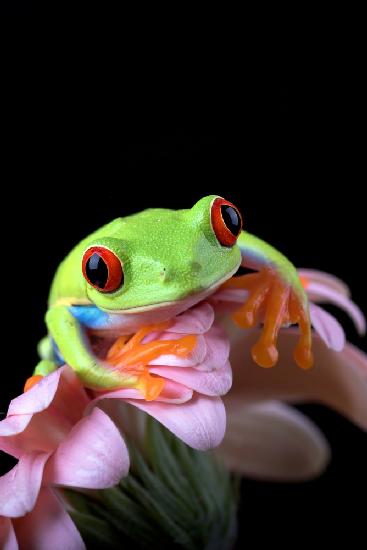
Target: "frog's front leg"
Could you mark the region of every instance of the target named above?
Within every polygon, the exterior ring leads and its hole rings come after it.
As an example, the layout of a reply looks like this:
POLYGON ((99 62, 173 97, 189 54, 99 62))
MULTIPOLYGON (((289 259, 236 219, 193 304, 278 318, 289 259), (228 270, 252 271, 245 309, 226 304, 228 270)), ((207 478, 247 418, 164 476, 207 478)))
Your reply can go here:
POLYGON ((255 362, 264 367, 272 367, 277 362, 278 356, 276 345, 279 330, 282 325, 299 324, 300 338, 294 353, 295 360, 300 367, 306 369, 310 368, 314 362, 311 350, 311 329, 308 300, 307 296, 303 288, 296 269, 287 258, 271 246, 254 236, 246 232, 241 232, 238 241, 242 257, 242 266, 257 270, 257 272, 233 278, 225 284, 231 287, 236 287, 248 290, 248 298, 246 302, 234 315, 234 320, 241 326, 245 328, 253 327, 259 320, 263 321, 263 329, 260 338, 251 351, 255 362))
POLYGON ((46 323, 51 337, 52 337, 65 361, 76 373, 84 386, 93 389, 111 389, 123 386, 128 386, 136 384, 137 380, 136 376, 127 375, 123 375, 106 364, 102 365, 98 358, 93 355, 85 333, 78 321, 72 314, 67 306, 54 306, 49 309, 46 315, 46 323))

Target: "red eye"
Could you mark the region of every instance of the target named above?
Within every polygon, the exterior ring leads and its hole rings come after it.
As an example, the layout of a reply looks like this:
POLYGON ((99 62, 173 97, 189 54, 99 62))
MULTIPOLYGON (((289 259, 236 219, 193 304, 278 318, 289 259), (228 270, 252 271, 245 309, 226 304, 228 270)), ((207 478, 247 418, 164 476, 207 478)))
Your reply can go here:
POLYGON ((222 198, 216 198, 213 203, 211 209, 211 221, 213 229, 218 240, 223 246, 232 247, 236 242, 242 228, 242 218, 238 209, 231 203, 222 198))
POLYGON ((112 251, 107 248, 98 246, 93 246, 84 253, 82 263, 82 268, 83 274, 88 283, 101 292, 111 292, 116 290, 122 285, 124 278, 123 272, 120 260, 112 251))

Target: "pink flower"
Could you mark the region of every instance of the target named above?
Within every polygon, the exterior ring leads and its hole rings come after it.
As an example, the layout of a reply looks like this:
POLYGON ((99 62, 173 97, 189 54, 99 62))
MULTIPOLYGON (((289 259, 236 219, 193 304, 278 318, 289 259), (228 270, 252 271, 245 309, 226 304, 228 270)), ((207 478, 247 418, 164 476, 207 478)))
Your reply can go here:
MULTIPOLYGON (((0 548, 4 550, 18 550, 18 548, 30 550, 47 550, 51 548, 59 549, 78 550, 83 550, 85 546, 77 529, 57 497, 54 492, 46 488, 40 488, 32 511, 23 517, 16 519, 11 519, 7 517, 0 517, 0 548)), ((23 464, 25 459, 21 459, 18 465, 18 471, 14 474, 20 477, 23 475, 22 470, 28 471, 28 465, 23 464)), ((13 469, 8 475, 13 473, 13 469)))
POLYGON ((115 485, 128 472, 129 462, 127 449, 114 423, 96 404, 100 404, 116 419, 122 430, 131 428, 124 424, 119 409, 120 403, 127 403, 153 416, 189 445, 202 450, 217 446, 223 438, 225 431, 225 408, 219 396, 227 393, 233 381, 229 361, 229 342, 222 328, 214 323, 214 312, 210 304, 202 303, 175 318, 168 328, 146 334, 142 341, 142 345, 155 341, 181 341, 186 335, 195 336, 195 344, 189 353, 160 355, 148 362, 148 376, 160 382, 158 395, 152 400, 146 400, 144 388, 128 388, 112 391, 86 393, 73 371, 67 365, 42 379, 28 391, 11 402, 6 419, 0 422, 0 449, 19 459, 18 464, 7 474, 0 479, 0 541, 3 546, 18 542, 28 548, 82 548, 83 544, 79 534, 53 490, 54 485, 99 489, 115 485))
POLYGON ((162 355, 148 362, 149 374, 163 380, 163 388, 153 400, 146 400, 142 391, 134 388, 125 388, 113 391, 97 392, 95 402, 106 399, 123 400, 154 417, 188 445, 199 450, 205 450, 218 446, 224 436, 226 423, 224 406, 220 397, 228 392, 232 383, 232 375, 229 359, 229 341, 222 327, 214 323, 214 310, 208 303, 204 302, 177 316, 169 327, 159 332, 152 332, 144 337, 141 343, 146 344, 154 340, 165 341, 174 341, 188 335, 196 335, 196 344, 191 352, 184 356, 173 354, 162 355))
MULTIPOLYGON (((0 449, 20 459, 16 467, 0 479, 0 545, 5 548, 16 548, 18 543, 29 548, 83 548, 81 538, 54 491, 57 486, 100 488, 112 486, 128 471, 129 463, 127 448, 117 428, 105 411, 116 420, 121 430, 133 435, 140 427, 127 420, 127 404, 154 417, 188 445, 203 450, 218 446, 224 437, 226 425, 226 412, 221 397, 229 391, 233 379, 229 359, 229 341, 222 327, 216 322, 213 306, 206 301, 173 318, 170 324, 155 326, 137 333, 130 341, 125 337, 117 341, 103 359, 128 378, 135 375, 137 384, 112 391, 85 391, 73 371, 67 365, 47 376, 26 393, 12 401, 6 419, 0 422, 0 449)), ((310 304, 311 317, 316 333, 314 340, 315 368, 308 372, 295 368, 291 350, 297 337, 292 329, 282 331, 279 337, 280 361, 275 369, 262 369, 251 362, 249 351, 258 336, 258 330, 243 331, 232 324, 229 330, 231 342, 231 359, 235 372, 235 386, 225 400, 228 416, 228 427, 224 442, 218 452, 230 467, 242 473, 274 479, 305 479, 318 475, 329 459, 329 449, 324 437, 312 422, 289 406, 276 401, 319 401, 335 408, 363 427, 367 427, 366 384, 367 358, 345 341, 343 330, 334 318, 314 304, 310 304)), ((345 285, 333 277, 316 272, 302 271, 301 276, 311 299, 329 301, 342 307, 350 314, 361 333, 365 328, 363 315, 349 299, 345 285)), ((226 288, 218 291, 211 299, 216 312, 232 310, 246 299, 246 291, 226 288)), ((112 340, 107 336, 101 347, 106 350, 112 340)))
MULTIPOLYGON (((275 480, 297 481, 311 478, 320 474, 328 463, 330 456, 329 446, 320 430, 304 415, 280 401, 292 403, 319 402, 336 410, 364 429, 367 429, 367 357, 364 353, 345 341, 344 333, 338 322, 328 313, 311 303, 311 317, 316 333, 313 337, 314 368, 306 372, 296 368, 292 354, 298 335, 295 329, 282 330, 278 337, 279 361, 273 369, 263 369, 252 362, 249 351, 258 338, 258 329, 244 331, 232 323, 227 325, 231 343, 231 353, 230 358, 234 374, 234 383, 231 392, 224 399, 227 412, 227 429, 223 444, 218 448, 218 453, 230 468, 245 475, 275 480)), ((359 309, 349 298, 349 291, 343 283, 334 277, 320 272, 301 270, 301 274, 307 292, 312 300, 332 303, 341 307, 350 314, 361 335, 365 330, 365 320, 359 309)), ((235 293, 235 289, 227 289, 219 297, 239 300, 239 292, 235 293)))
POLYGON ((96 408, 87 416, 83 416, 90 401, 74 373, 67 367, 63 367, 42 380, 30 390, 12 401, 6 418, 0 422, 0 449, 18 459, 18 464, 9 472, 0 478, 0 548, 17 548, 17 544, 28 549, 75 549, 84 547, 79 534, 53 490, 53 486, 64 486, 96 489, 114 486, 129 469, 129 461, 127 448, 117 428, 112 421, 102 410, 96 408))

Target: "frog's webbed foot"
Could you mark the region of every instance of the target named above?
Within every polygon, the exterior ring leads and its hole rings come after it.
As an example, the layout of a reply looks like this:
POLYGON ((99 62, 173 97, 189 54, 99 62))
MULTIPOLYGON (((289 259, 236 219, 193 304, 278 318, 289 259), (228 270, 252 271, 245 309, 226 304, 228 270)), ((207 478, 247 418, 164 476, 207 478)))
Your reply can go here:
POLYGON ((277 273, 270 269, 265 269, 257 273, 253 273, 233 278, 225 283, 227 287, 244 289, 248 291, 248 299, 233 315, 234 320, 241 328, 251 328, 262 321, 263 325, 261 336, 252 349, 253 360, 259 365, 265 368, 274 366, 278 359, 278 353, 276 345, 279 331, 282 325, 299 324, 300 338, 294 352, 294 358, 299 367, 307 370, 313 366, 313 358, 311 350, 311 326, 309 316, 307 298, 299 290, 294 288, 288 282, 283 282, 277 273))
POLYGON ((161 340, 157 339, 144 343, 143 340, 148 334, 155 332, 160 332, 169 326, 169 322, 146 326, 137 331, 131 338, 124 336, 119 337, 109 350, 107 356, 107 360, 108 364, 124 375, 129 375, 137 378, 136 388, 142 392, 146 400, 149 401, 156 399, 162 391, 165 383, 164 379, 154 374, 150 374, 149 367, 149 362, 164 354, 172 354, 182 357, 187 356, 194 348, 197 340, 195 335, 186 335, 176 340, 161 340))

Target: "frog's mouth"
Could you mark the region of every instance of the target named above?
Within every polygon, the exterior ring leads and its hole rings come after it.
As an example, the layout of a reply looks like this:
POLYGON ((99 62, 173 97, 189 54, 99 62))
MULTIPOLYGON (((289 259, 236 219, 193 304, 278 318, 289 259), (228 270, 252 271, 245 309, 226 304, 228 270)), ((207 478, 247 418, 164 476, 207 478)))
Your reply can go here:
MULTIPOLYGON (((182 312, 203 300, 215 292, 218 288, 235 274, 239 268, 237 266, 231 270, 231 271, 204 290, 200 290, 182 298, 175 300, 169 300, 155 303, 151 303, 148 305, 137 306, 124 309, 120 309, 100 308, 104 311, 111 314, 124 314, 129 315, 143 313, 147 313, 152 311, 156 312, 157 310, 174 309, 178 308, 182 312)), ((178 314, 176 311, 173 316, 178 314)))
POLYGON ((168 321, 199 303, 207 299, 217 291, 227 279, 231 277, 234 273, 230 272, 224 277, 218 280, 209 287, 199 292, 193 293, 181 299, 154 303, 121 310, 115 309, 99 308, 106 316, 106 322, 94 327, 94 332, 100 335, 115 334, 129 334, 134 333, 142 327, 154 324, 168 321))

